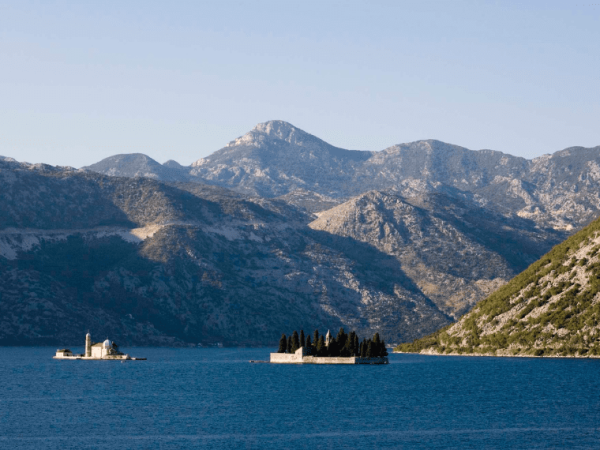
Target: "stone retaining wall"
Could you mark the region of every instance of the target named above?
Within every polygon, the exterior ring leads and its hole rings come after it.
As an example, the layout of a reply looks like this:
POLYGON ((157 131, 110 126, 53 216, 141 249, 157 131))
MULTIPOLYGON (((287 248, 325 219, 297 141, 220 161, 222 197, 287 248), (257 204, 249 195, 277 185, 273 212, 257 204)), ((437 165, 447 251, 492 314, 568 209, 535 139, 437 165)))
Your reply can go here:
POLYGON ((368 358, 352 357, 323 357, 305 356, 304 348, 299 348, 294 354, 278 353, 270 353, 270 363, 287 364, 349 364, 353 365, 360 364, 387 364, 389 360, 385 357, 368 358))
POLYGON ((291 364, 297 364, 303 362, 303 356, 295 354, 275 353, 270 353, 270 363, 291 364))

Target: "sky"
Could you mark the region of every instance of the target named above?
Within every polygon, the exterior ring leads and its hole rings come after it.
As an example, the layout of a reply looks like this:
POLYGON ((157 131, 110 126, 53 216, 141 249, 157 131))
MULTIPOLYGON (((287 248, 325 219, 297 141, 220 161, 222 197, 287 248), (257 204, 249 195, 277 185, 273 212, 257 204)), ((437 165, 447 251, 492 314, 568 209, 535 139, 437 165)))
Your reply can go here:
POLYGON ((160 162, 172 159, 186 165, 217 150, 267 120, 284 120, 336 146, 349 149, 380 150, 396 144, 423 139, 436 139, 472 149, 492 149, 531 158, 573 146, 600 146, 600 2, 559 1, 322 1, 104 1, 100 2, 0 0, 0 154, 22 161, 81 167, 119 153, 144 153, 160 162))

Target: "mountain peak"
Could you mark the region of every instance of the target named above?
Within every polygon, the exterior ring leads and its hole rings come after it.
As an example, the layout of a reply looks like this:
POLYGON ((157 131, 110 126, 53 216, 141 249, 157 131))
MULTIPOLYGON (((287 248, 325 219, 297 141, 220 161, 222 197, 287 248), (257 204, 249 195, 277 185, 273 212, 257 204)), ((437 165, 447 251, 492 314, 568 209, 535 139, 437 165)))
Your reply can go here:
POLYGON ((171 159, 163 163, 162 165, 169 168, 176 169, 182 169, 185 167, 176 161, 171 159))
POLYGON ((291 124, 287 122, 279 120, 274 120, 261 123, 257 124, 252 130, 269 136, 278 138, 283 140, 287 140, 293 134, 300 133, 305 135, 309 134, 297 128, 291 124))
POLYGON ((89 166, 81 168, 111 176, 134 177, 145 177, 170 181, 180 181, 182 177, 178 173, 178 168, 173 166, 178 163, 173 161, 171 164, 162 165, 147 155, 140 153, 134 153, 130 154, 120 154, 109 157, 89 166))
POLYGON ((302 146, 308 146, 315 143, 329 145, 320 139, 302 130, 287 122, 279 120, 275 120, 257 124, 251 131, 229 143, 226 147, 245 146, 259 146, 264 143, 275 140, 281 140, 293 145, 302 146))

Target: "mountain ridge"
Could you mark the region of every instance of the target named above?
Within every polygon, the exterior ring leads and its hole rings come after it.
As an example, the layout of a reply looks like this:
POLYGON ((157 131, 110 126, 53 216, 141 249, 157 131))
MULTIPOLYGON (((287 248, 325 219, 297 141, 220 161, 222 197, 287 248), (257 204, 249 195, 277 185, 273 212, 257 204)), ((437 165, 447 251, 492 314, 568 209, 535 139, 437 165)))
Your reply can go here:
MULTIPOLYGON (((502 212, 532 219, 542 228, 549 224, 557 230, 577 230, 600 214, 600 146, 592 148, 572 147, 529 160, 495 150, 474 150, 432 139, 394 145, 380 151, 345 150, 334 146, 286 122, 272 121, 257 125, 249 132, 231 142, 221 149, 187 167, 182 166, 164 175, 159 170, 147 171, 153 178, 169 181, 196 181, 232 189, 245 194, 267 198, 284 197, 295 191, 304 190, 342 202, 369 190, 395 190, 404 195, 420 192, 454 189, 486 206, 502 212)), ((117 163, 105 160, 101 166, 87 166, 106 174, 120 171, 117 163)), ((119 173, 129 176, 144 174, 143 168, 138 170, 130 169, 119 173)), ((318 212, 318 202, 310 202, 311 212, 318 212)), ((331 202, 323 202, 323 208, 330 206, 331 202)))

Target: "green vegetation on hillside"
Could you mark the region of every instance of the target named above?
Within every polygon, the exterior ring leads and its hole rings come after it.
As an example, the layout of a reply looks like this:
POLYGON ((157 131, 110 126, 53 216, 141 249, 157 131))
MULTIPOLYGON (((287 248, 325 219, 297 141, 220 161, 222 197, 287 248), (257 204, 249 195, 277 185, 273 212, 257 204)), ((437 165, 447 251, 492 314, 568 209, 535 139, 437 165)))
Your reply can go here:
POLYGON ((336 337, 332 337, 327 347, 325 339, 316 329, 314 335, 315 344, 311 343, 310 335, 304 342, 304 333, 302 329, 299 336, 296 330, 289 338, 282 334, 279 344, 278 353, 293 353, 301 347, 306 347, 309 355, 321 357, 384 357, 388 355, 385 343, 380 337, 378 332, 374 334, 373 339, 365 339, 361 342, 354 330, 347 335, 342 327, 336 337))
POLYGON ((421 352, 440 353, 548 356, 600 356, 600 239, 600 218, 576 234, 555 247, 531 266, 477 305, 456 323, 445 327, 430 335, 412 342, 399 345, 395 350, 405 352, 421 352))

